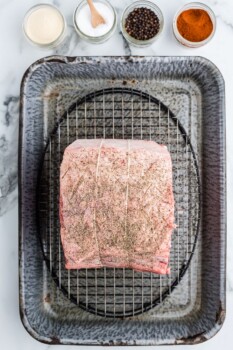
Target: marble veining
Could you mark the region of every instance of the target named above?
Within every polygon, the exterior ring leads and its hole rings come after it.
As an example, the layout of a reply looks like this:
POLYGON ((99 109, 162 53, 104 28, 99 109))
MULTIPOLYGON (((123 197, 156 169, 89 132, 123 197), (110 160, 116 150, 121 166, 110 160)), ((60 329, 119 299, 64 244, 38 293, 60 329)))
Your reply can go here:
POLYGON ((3 104, 3 114, 1 120, 0 147, 0 211, 0 215, 2 215, 12 208, 15 204, 17 200, 17 161, 18 153, 17 155, 18 145, 18 120, 19 102, 19 98, 14 96, 7 96, 3 104))
POLYGON ((79 39, 74 30, 73 26, 70 24, 68 24, 67 27, 67 35, 65 40, 64 41, 58 48, 54 49, 53 54, 58 54, 67 55, 67 52, 72 56, 75 49, 79 44, 80 39, 79 39))
POLYGON ((213 8, 217 17, 218 18, 222 20, 225 25, 229 26, 232 30, 233 28, 233 19, 232 15, 233 11, 233 4, 231 1, 209 0, 207 3, 213 8))
POLYGON ((131 46, 129 44, 127 40, 126 40, 121 32, 121 30, 119 33, 121 36, 124 43, 124 48, 126 57, 127 56, 131 56, 132 54, 131 46))

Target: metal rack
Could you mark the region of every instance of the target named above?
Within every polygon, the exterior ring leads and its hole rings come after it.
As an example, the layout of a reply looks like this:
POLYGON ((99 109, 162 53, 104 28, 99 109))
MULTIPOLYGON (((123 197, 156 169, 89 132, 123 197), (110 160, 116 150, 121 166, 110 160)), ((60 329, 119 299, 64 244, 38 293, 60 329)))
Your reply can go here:
POLYGON ((44 154, 38 186, 38 199, 39 231, 44 257, 48 267, 57 285, 65 294, 71 300, 84 309, 97 315, 108 317, 120 317, 135 316, 152 308, 160 303, 169 296, 181 279, 189 265, 194 251, 198 233, 200 214, 200 184, 197 160, 188 135, 178 120, 168 108, 155 98, 141 91, 123 88, 115 88, 94 92, 80 99, 69 108, 60 120, 50 136, 44 154), (175 202, 175 216, 177 227, 173 232, 170 262, 171 274, 166 276, 139 272, 128 269, 112 268, 73 270, 66 270, 60 238, 59 217, 59 179, 60 165, 64 148, 78 138, 99 138, 144 139, 153 140, 167 146, 171 154, 173 165, 173 179, 175 202))

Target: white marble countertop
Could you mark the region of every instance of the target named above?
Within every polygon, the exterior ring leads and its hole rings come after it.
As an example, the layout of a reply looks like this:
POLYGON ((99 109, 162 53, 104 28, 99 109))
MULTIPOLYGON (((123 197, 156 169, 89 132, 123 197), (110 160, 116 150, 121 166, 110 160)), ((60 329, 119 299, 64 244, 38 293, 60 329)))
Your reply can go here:
MULTIPOLYGON (((21 78, 27 67, 33 62, 41 57, 56 54, 73 56, 98 55, 194 55, 203 56, 214 62, 220 69, 224 77, 226 86, 227 140, 227 167, 228 177, 227 184, 228 204, 228 254, 227 261, 228 265, 227 284, 227 318, 221 331, 212 340, 198 346, 202 349, 218 349, 222 345, 227 349, 231 349, 231 338, 233 318, 233 217, 233 209, 233 139, 231 133, 233 129, 233 66, 232 62, 233 52, 233 0, 210 0, 202 1, 211 6, 217 16, 217 31, 213 40, 205 47, 198 49, 187 49, 178 44, 173 36, 171 26, 173 15, 188 0, 154 0, 163 11, 165 18, 165 29, 160 39, 150 47, 145 49, 129 47, 123 39, 120 33, 119 26, 114 36, 107 42, 98 46, 89 44, 79 39, 72 25, 72 14, 77 5, 78 0, 60 1, 62 0, 46 1, 54 4, 61 9, 67 20, 69 34, 63 45, 55 50, 45 51, 31 46, 25 39, 21 30, 23 17, 28 8, 38 2, 34 0, 23 1, 9 0, 0 0, 0 45, 1 49, 0 70, 0 230, 2 246, 0 257, 0 348, 13 350, 42 349, 49 349, 49 345, 42 344, 32 339, 24 329, 19 318, 18 305, 18 223, 17 200, 17 157, 19 90, 21 78)), ((111 0, 120 16, 123 7, 133 0, 111 0)), ((71 349, 66 346, 62 349, 71 349)), ((54 350, 59 347, 53 346, 54 350)))

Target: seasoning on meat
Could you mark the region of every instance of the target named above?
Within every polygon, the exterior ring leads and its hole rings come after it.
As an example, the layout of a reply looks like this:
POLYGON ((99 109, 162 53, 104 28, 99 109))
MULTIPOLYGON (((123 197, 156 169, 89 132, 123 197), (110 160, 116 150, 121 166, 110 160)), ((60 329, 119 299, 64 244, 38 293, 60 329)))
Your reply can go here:
POLYGON ((172 231, 174 227, 174 201, 172 183, 172 167, 171 158, 166 146, 160 145, 152 141, 130 140, 116 140, 86 139, 76 141, 66 148, 61 166, 60 177, 60 212, 61 238, 64 251, 67 269, 72 269, 110 267, 123 267, 130 268, 140 271, 148 271, 160 274, 169 274, 169 259, 172 231))

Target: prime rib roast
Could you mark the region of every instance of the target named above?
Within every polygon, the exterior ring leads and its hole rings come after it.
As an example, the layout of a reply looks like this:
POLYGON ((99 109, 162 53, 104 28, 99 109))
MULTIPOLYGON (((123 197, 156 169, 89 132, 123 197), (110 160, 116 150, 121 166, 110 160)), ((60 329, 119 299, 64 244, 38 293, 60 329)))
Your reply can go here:
POLYGON ((169 258, 171 243, 171 237, 174 226, 174 201, 172 181, 172 165, 171 158, 166 146, 160 145, 153 141, 108 139, 81 139, 74 142, 65 149, 60 171, 60 231, 67 269, 74 269, 107 267, 130 268, 140 271, 147 271, 159 274, 169 274, 169 258))

